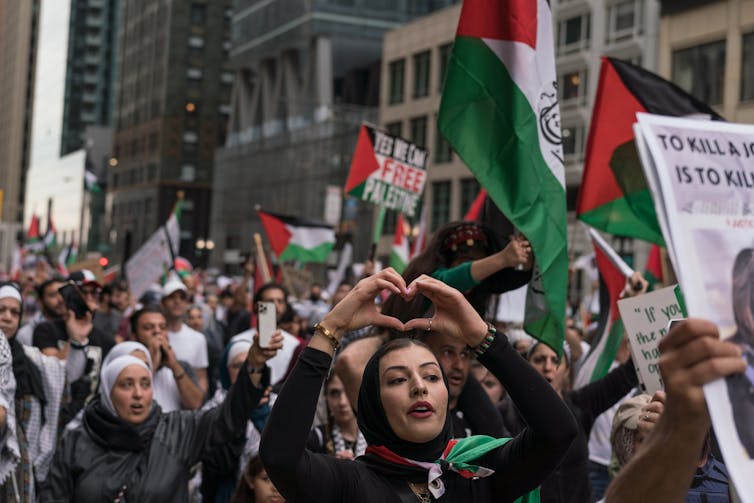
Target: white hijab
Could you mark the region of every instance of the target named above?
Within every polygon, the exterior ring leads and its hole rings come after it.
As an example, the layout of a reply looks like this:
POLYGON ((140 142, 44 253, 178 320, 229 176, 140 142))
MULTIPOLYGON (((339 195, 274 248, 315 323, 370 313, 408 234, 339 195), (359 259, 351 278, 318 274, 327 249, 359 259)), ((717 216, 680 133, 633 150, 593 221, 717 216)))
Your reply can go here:
POLYGON ((129 355, 134 351, 141 351, 146 355, 147 365, 151 371, 153 366, 150 353, 146 346, 136 341, 127 341, 114 345, 101 365, 103 369, 111 362, 120 356, 129 355))
POLYGON ((100 399, 107 410, 117 417, 117 413, 115 409, 110 395, 120 373, 126 368, 133 365, 140 366, 148 371, 151 379, 151 370, 143 361, 129 354, 125 354, 117 357, 103 366, 100 382, 100 399))

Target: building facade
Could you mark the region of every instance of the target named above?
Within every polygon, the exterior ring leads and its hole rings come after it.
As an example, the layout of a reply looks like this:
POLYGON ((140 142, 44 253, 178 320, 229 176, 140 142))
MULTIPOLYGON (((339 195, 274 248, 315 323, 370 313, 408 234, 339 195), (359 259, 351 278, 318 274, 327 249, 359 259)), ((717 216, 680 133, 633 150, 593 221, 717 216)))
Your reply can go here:
POLYGON ((194 240, 208 236, 214 153, 216 146, 224 143, 233 75, 227 68, 233 2, 229 0, 195 0, 184 2, 141 0, 121 0, 120 5, 113 152, 108 171, 108 210, 113 258, 117 261, 125 259, 136 250, 154 230, 166 220, 173 208, 179 192, 185 194, 182 208, 180 253, 193 260, 194 240))
MULTIPOLYGON (((211 230, 216 249, 211 262, 217 266, 232 263, 252 248, 252 233, 262 231, 253 206, 259 205, 266 209, 321 220, 325 218, 326 194, 344 186, 361 121, 375 122, 378 107, 380 62, 383 33, 453 2, 449 0, 418 2, 407 0, 354 0, 347 2, 335 0, 275 0, 266 2, 243 0, 237 2, 233 17, 233 43, 231 61, 235 74, 229 132, 226 145, 217 151, 211 230)), ((346 231, 353 235, 356 261, 363 260, 369 247, 372 222, 371 207, 346 200, 342 219, 351 222, 346 231)))
POLYGON ((0 202, 0 222, 19 223, 23 221, 26 191, 27 173, 29 168, 31 141, 31 124, 34 93, 40 0, 19 2, 12 0, 0 0, 0 89, 0 190, 2 190, 2 202, 0 202))
MULTIPOLYGON (((479 184, 438 131, 437 118, 445 71, 460 14, 460 6, 453 6, 389 32, 385 36, 382 65, 379 124, 389 131, 426 146, 430 152, 430 164, 424 198, 424 206, 429 227, 434 230, 446 222, 463 218, 479 190, 479 184)), ((583 170, 585 146, 599 74, 601 56, 612 56, 631 61, 652 71, 656 71, 656 44, 659 25, 659 3, 655 0, 555 0, 551 2, 553 9, 553 22, 566 178, 566 189, 569 220, 570 248, 573 254, 588 252, 591 246, 580 226, 576 224, 574 212, 583 170)), ((636 247, 627 239, 616 244, 624 254, 635 254, 637 263, 644 264, 646 249, 640 245, 636 247)), ((389 215, 383 229, 384 236, 380 244, 382 255, 389 252, 395 217, 389 215)))
POLYGON ((662 2, 659 50, 659 73, 711 106, 727 120, 744 123, 754 123, 754 0, 684 0, 662 2))
POLYGON ((65 93, 63 112, 63 124, 60 151, 61 157, 85 146, 84 135, 87 126, 110 126, 112 122, 112 104, 114 96, 113 90, 116 66, 115 62, 117 51, 118 0, 71 0, 68 36, 65 93))

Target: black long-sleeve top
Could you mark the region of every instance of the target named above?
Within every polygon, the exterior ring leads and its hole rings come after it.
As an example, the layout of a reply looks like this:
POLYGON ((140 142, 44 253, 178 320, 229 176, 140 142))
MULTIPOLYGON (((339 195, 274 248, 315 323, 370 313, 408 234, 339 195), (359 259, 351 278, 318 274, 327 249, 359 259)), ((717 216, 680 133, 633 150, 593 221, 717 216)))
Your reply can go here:
MULTIPOLYGON (((558 468, 542 483, 540 497, 542 503, 587 503, 593 501, 588 475, 588 441, 592 426, 597 417, 616 403, 637 385, 637 376, 633 362, 630 358, 628 362, 615 369, 603 378, 577 390, 565 392, 562 398, 576 418, 579 426, 576 438, 558 468)), ((523 413, 518 408, 518 402, 514 406, 506 400, 501 407, 505 425, 512 434, 522 431, 528 422, 523 413)))
MULTIPOLYGON (((329 368, 331 357, 323 352, 307 347, 278 397, 262 437, 260 452, 267 473, 287 501, 348 502, 383 503, 387 501, 401 501, 395 487, 405 487, 405 481, 390 479, 375 472, 359 461, 348 461, 310 452, 305 448, 320 389, 329 368)), ((505 337, 499 336, 479 360, 505 385, 512 399, 517 403, 529 426, 514 439, 487 454, 479 464, 497 471, 491 477, 476 480, 462 478, 453 472, 443 475, 446 491, 439 501, 448 502, 473 501, 511 501, 537 487, 560 462, 577 433, 577 426, 573 416, 548 383, 510 346, 505 337)))

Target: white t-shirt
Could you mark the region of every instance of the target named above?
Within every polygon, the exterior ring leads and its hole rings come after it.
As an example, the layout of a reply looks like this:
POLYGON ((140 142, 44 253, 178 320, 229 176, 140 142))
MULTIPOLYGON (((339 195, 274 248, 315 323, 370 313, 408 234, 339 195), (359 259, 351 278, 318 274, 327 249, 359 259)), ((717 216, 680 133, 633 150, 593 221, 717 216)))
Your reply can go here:
POLYGON ((186 362, 195 369, 206 369, 208 366, 208 353, 206 339, 204 335, 183 323, 180 330, 177 332, 168 331, 169 342, 178 360, 186 362))
MULTIPOLYGON (((270 384, 274 385, 284 377, 289 367, 292 358, 296 349, 300 343, 296 337, 286 331, 280 330, 283 337, 283 346, 273 358, 267 361, 267 365, 270 369, 270 384)), ((235 337, 243 337, 251 339, 256 333, 256 329, 252 328, 233 336, 235 337)))
POLYGON ((157 402, 165 413, 181 409, 180 392, 171 369, 167 367, 162 367, 153 375, 153 400, 157 402))

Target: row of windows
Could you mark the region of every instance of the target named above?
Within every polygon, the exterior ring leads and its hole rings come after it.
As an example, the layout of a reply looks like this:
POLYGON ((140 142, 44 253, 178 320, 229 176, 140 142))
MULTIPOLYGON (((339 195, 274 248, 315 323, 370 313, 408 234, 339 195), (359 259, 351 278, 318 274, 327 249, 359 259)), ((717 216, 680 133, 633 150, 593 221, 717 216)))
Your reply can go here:
MULTIPOLYGON (((427 148, 427 139, 428 117, 424 115, 409 119, 408 137, 404 136, 403 126, 403 122, 399 121, 386 124, 386 129, 392 136, 404 137, 415 144, 427 148)), ((437 119, 437 114, 434 118, 435 130, 435 145, 431 152, 433 156, 433 163, 438 164, 452 161, 452 148, 439 129, 439 125, 437 119)))
MULTIPOLYGON (((605 43, 614 43, 635 37, 642 33, 642 10, 643 0, 621 0, 613 3, 608 7, 605 43)), ((585 11, 562 20, 558 22, 558 29, 557 46, 559 54, 565 54, 589 48, 591 36, 591 12, 585 11)))
MULTIPOLYGON (((726 40, 720 40, 675 51, 672 55, 672 80, 681 87, 703 102, 713 106, 722 104, 723 98, 726 52, 726 40)), ((742 36, 741 77, 739 95, 740 102, 754 100, 754 31, 742 36)))
MULTIPOLYGON (((432 58, 432 54, 436 51, 438 70, 437 90, 441 89, 443 84, 451 51, 452 44, 444 44, 435 51, 427 50, 414 54, 410 59, 412 66, 412 99, 426 98, 430 93, 432 58)), ((406 75, 406 58, 402 58, 389 63, 388 101, 390 105, 401 103, 405 101, 406 75)))

